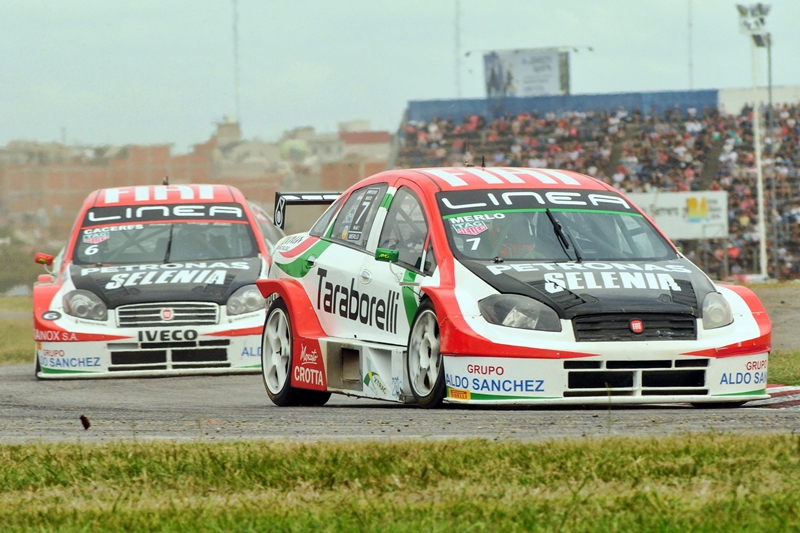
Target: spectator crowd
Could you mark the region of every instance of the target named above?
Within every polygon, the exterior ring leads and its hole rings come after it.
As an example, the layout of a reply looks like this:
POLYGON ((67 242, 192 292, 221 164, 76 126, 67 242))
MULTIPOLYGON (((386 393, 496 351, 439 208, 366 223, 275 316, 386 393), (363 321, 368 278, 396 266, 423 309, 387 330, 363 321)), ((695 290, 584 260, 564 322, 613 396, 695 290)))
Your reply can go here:
MULTIPOLYGON (((757 224, 758 202, 752 106, 730 116, 714 108, 676 107, 661 112, 619 109, 608 111, 525 112, 489 120, 481 115, 467 115, 458 123, 452 118, 434 118, 425 123, 409 121, 400 131, 398 152, 395 167, 404 168, 475 165, 567 169, 590 175, 624 192, 724 190, 728 192, 729 239, 678 242, 686 255, 717 279, 737 279, 758 272, 759 233, 757 224)), ((800 181, 797 170, 800 160, 800 106, 787 104, 761 110, 761 117, 767 116, 763 137, 762 164, 766 209, 769 276, 785 279, 800 279, 800 181)))

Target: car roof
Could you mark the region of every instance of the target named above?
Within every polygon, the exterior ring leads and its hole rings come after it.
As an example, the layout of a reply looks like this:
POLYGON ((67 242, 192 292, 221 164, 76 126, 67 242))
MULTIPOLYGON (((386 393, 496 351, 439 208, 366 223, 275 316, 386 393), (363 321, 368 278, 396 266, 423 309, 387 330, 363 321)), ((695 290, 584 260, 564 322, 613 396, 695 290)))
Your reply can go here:
POLYGON ((613 188, 598 179, 573 171, 556 169, 509 167, 471 167, 446 167, 394 170, 381 173, 372 177, 379 181, 391 175, 397 177, 405 177, 422 185, 420 178, 424 176, 441 191, 453 191, 475 189, 507 189, 512 188, 563 189, 576 188, 594 190, 613 190, 613 188))
POLYGON ((242 193, 233 187, 225 185, 201 184, 176 184, 174 185, 155 185, 100 189, 91 194, 87 200, 90 207, 99 207, 125 205, 174 204, 190 203, 194 204, 215 203, 227 203, 232 202, 245 203, 242 193))

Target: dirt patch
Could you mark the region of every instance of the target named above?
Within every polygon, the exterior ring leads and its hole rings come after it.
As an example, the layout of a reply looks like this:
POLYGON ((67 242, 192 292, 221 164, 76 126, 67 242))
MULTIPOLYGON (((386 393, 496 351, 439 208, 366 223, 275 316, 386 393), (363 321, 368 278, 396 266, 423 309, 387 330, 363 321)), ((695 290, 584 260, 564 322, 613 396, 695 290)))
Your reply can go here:
POLYGON ((760 286, 752 288, 764 306, 772 322, 772 350, 777 351, 787 351, 800 349, 800 284, 788 283, 772 286, 760 286))

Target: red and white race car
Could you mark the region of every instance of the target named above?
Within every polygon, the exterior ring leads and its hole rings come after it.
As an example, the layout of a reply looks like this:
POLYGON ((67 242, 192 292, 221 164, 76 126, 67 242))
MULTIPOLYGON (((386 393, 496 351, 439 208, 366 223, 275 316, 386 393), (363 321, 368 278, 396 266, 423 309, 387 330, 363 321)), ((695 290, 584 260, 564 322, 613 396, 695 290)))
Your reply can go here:
POLYGON ((236 188, 220 185, 164 185, 106 189, 93 192, 86 199, 65 247, 57 257, 37 253, 36 262, 49 266, 51 274, 42 274, 34 287, 34 337, 36 344, 36 376, 40 378, 81 378, 209 373, 258 372, 260 368, 260 340, 265 317, 265 301, 254 282, 267 276, 271 245, 259 226, 270 221, 266 213, 251 205, 236 188))
MULTIPOLYGON (((262 344, 262 373, 268 395, 278 405, 323 404, 333 392, 431 407, 443 403, 512 404, 601 404, 687 402, 700 406, 733 406, 764 397, 772 324, 757 297, 747 287, 716 285, 678 250, 628 198, 600 181, 574 172, 544 169, 467 167, 394 170, 371 176, 342 194, 307 233, 289 236, 277 243, 269 278, 256 282, 265 297, 276 297, 268 310, 262 344)), ((276 198, 275 221, 282 221, 286 203, 303 203, 302 194, 276 198)), ((310 203, 322 196, 307 194, 310 203)))

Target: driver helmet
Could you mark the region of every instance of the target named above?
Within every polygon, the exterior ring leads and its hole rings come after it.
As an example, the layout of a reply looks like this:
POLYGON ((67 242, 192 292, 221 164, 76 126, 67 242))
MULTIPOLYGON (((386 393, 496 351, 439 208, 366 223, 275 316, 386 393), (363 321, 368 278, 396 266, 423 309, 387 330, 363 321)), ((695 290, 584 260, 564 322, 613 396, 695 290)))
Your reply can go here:
POLYGON ((521 219, 511 220, 507 223, 511 224, 506 235, 505 241, 501 246, 499 252, 502 257, 509 258, 524 258, 527 254, 533 250, 535 243, 535 234, 529 219, 526 217, 521 219))

